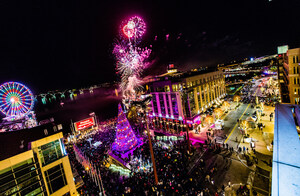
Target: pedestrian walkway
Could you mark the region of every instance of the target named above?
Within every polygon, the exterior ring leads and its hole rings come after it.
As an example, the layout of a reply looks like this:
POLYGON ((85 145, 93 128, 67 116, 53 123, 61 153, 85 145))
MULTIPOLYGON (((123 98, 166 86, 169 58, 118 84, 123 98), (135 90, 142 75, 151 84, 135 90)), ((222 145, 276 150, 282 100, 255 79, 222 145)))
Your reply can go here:
MULTIPOLYGON (((269 106, 265 106, 264 109, 265 116, 262 116, 260 122, 266 126, 261 130, 258 129, 258 128, 251 130, 248 131, 250 138, 252 138, 256 141, 255 144, 255 151, 263 154, 272 156, 271 146, 272 140, 273 142, 274 128, 274 117, 271 122, 270 119, 270 115, 273 111, 274 113, 274 107, 269 106), (269 149, 267 148, 269 145, 269 149)), ((248 143, 243 143, 243 140, 241 140, 239 147, 243 148, 243 147, 251 149, 250 144, 248 143)))

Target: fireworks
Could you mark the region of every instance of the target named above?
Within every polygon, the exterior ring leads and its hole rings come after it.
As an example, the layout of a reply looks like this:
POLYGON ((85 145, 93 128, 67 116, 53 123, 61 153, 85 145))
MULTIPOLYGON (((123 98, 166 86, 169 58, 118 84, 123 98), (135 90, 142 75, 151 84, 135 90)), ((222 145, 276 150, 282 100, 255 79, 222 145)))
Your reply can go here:
POLYGON ((117 61, 117 70, 121 78, 121 82, 120 86, 123 92, 123 96, 127 99, 133 99, 136 95, 136 91, 141 89, 141 84, 142 82, 140 78, 141 74, 143 70, 147 65, 146 60, 149 56, 151 52, 151 49, 137 47, 139 40, 145 32, 146 26, 144 22, 140 17, 135 16, 130 18, 127 23, 123 26, 122 30, 126 37, 125 39, 116 43, 114 48, 113 53, 116 57, 117 61))
POLYGON ((146 24, 144 22, 140 17, 134 16, 128 20, 127 24, 124 25, 123 29, 122 29, 124 34, 129 38, 141 38, 141 37, 145 32, 146 28, 146 24))

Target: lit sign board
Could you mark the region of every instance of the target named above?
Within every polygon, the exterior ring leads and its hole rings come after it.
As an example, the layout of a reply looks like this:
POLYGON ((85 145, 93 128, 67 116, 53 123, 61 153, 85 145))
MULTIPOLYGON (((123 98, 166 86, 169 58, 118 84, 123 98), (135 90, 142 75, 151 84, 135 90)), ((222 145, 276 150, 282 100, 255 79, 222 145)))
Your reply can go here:
POLYGON ((277 47, 278 51, 278 54, 282 54, 287 53, 288 49, 288 45, 283 45, 285 46, 279 46, 277 47))
POLYGON ((79 131, 84 129, 87 128, 91 127, 95 125, 95 122, 93 117, 89 118, 88 118, 81 121, 75 122, 74 124, 76 131, 79 131))
POLYGON ((171 69, 173 70, 168 70, 167 73, 176 73, 177 71, 177 69, 171 69))
POLYGON ((174 64, 169 64, 169 69, 174 68, 174 64))
POLYGON ((155 136, 156 140, 165 141, 171 141, 184 140, 185 138, 185 136, 156 136, 156 138, 155 136))

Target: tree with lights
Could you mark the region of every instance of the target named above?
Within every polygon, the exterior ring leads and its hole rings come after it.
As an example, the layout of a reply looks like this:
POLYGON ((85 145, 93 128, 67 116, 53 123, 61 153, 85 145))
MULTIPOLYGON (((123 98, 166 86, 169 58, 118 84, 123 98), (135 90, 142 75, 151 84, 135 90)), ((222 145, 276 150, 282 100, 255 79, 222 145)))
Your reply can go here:
POLYGON ((112 146, 112 149, 115 151, 122 152, 126 152, 130 150, 133 150, 138 145, 140 141, 135 135, 127 118, 121 106, 121 104, 119 104, 118 107, 118 118, 116 130, 116 137, 115 141, 112 146))
POLYGON ((237 102, 237 105, 241 99, 241 96, 237 95, 236 95, 232 98, 234 99, 232 100, 237 102))

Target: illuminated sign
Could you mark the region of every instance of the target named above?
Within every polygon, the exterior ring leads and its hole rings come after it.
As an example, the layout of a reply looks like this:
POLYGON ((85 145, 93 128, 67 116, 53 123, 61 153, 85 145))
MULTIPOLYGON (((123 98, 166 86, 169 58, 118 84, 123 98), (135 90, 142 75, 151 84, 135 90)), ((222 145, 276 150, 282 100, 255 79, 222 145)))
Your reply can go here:
POLYGON ((177 69, 170 69, 172 70, 168 70, 167 73, 176 73, 177 71, 177 69))
POLYGON ((173 141, 184 140, 185 138, 185 136, 155 136, 156 140, 165 141, 173 141))
POLYGON ((81 121, 79 121, 74 123, 75 129, 78 131, 83 130, 83 129, 91 127, 95 125, 95 122, 93 117, 85 119, 81 121))
POLYGON ((193 121, 189 120, 187 120, 188 125, 189 124, 193 124, 193 121))
POLYGON ((285 46, 279 46, 277 47, 278 53, 278 54, 282 54, 287 53, 288 49, 288 45, 283 45, 285 46))

